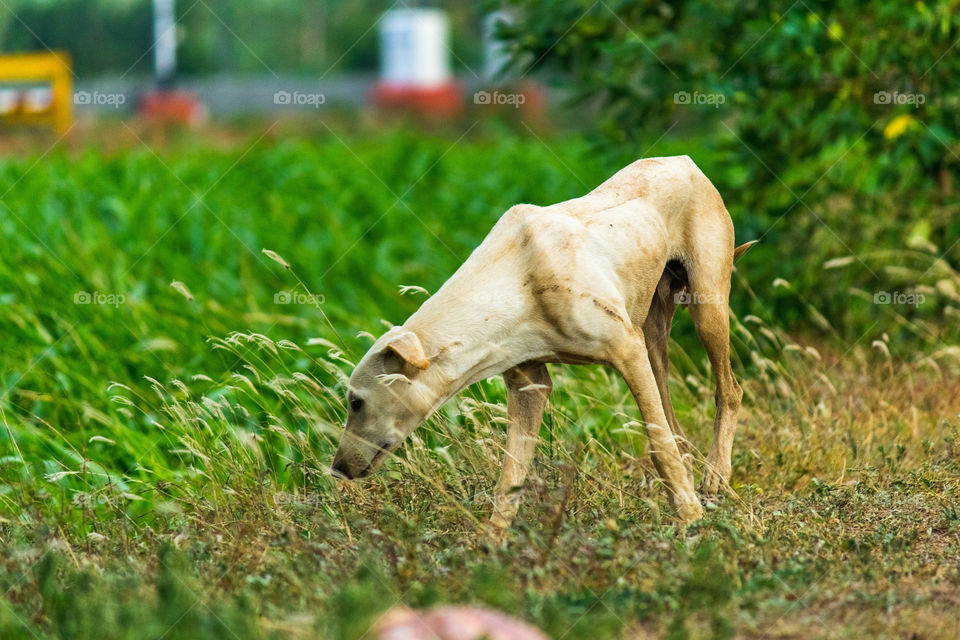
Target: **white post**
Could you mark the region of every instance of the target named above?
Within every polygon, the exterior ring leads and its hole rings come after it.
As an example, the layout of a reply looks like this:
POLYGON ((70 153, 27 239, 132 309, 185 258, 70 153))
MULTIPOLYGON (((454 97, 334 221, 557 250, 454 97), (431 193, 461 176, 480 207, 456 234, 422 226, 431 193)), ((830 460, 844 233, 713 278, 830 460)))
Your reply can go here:
POLYGON ((483 40, 484 60, 483 75, 486 82, 492 84, 501 84, 508 80, 505 76, 504 72, 510 60, 510 56, 508 48, 504 42, 496 38, 497 27, 499 23, 511 24, 513 17, 512 12, 501 10, 489 14, 483 18, 483 40))
POLYGON ((381 81, 386 85, 419 88, 427 88, 447 85, 451 79, 448 40, 449 26, 445 12, 435 9, 412 9, 405 8, 388 10, 380 22, 381 58, 381 81))
POLYGON ((172 83, 176 67, 176 26, 174 6, 174 0, 154 0, 154 5, 155 77, 159 86, 167 86, 172 83))

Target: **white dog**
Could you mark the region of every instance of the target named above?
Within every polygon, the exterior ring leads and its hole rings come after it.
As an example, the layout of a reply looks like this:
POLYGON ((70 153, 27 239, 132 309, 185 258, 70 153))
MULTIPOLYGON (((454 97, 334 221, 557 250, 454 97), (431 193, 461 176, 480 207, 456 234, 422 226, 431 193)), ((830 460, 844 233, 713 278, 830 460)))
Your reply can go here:
POLYGON ((679 453, 688 447, 670 401, 667 380, 667 343, 676 303, 687 303, 698 335, 707 352, 716 378, 716 412, 714 440, 707 456, 701 491, 716 494, 730 477, 733 436, 742 394, 730 365, 728 300, 733 262, 751 243, 735 248, 733 223, 717 190, 688 156, 637 160, 585 196, 545 207, 523 204, 510 208, 457 272, 401 326, 380 337, 353 371, 347 395, 349 414, 332 469, 346 478, 364 477, 446 400, 473 383, 503 372, 507 388, 509 424, 505 460, 497 488, 492 523, 506 528, 518 510, 513 489, 523 484, 536 446, 542 416, 552 386, 545 363, 604 363, 617 369, 625 379, 644 417, 654 462, 680 519, 686 523, 702 517, 691 473, 679 453))

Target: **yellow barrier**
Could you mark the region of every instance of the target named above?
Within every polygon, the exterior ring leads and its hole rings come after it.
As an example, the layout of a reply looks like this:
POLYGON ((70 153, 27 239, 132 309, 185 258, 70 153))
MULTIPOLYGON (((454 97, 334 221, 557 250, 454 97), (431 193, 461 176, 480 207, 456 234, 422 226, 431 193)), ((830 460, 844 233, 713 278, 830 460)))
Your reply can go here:
POLYGON ((0 83, 42 83, 49 84, 49 102, 41 99, 45 94, 43 90, 30 92, 19 92, 7 95, 13 95, 15 99, 1 106, 0 118, 4 122, 22 124, 50 124, 58 133, 65 133, 72 123, 72 106, 73 102, 71 60, 69 53, 62 51, 53 52, 0 55, 0 83), (40 96, 35 99, 29 96, 40 96))

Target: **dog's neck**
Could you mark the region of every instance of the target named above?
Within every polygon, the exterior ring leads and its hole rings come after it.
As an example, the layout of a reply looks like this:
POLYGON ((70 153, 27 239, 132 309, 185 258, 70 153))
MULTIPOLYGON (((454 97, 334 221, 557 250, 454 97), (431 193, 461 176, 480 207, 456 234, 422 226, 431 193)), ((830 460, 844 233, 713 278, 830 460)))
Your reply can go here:
POLYGON ((489 310, 472 306, 437 315, 425 305, 404 324, 404 328, 416 332, 432 365, 423 374, 423 381, 437 394, 436 407, 440 405, 451 397, 471 384, 498 374, 527 359, 523 349, 523 338, 514 330, 518 324, 501 315, 489 314, 489 310))

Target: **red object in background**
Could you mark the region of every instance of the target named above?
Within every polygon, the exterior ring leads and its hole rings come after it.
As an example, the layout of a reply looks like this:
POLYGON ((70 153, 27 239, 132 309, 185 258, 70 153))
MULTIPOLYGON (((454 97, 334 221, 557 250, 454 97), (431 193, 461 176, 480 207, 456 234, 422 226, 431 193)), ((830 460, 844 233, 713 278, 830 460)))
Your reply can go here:
POLYGON ((178 124, 188 126, 198 126, 206 121, 208 114, 206 107, 198 99, 195 95, 187 91, 171 90, 156 90, 143 94, 140 98, 138 104, 138 112, 144 118, 151 121, 167 124, 178 124))
POLYGON ((463 97, 461 87, 455 83, 449 83, 433 87, 401 86, 378 83, 373 86, 371 93, 371 99, 377 107, 392 109, 414 111, 423 115, 450 116, 456 115, 463 110, 463 97))
POLYGON ((535 82, 527 81, 520 82, 519 89, 524 95, 526 99, 522 109, 531 114, 540 115, 546 113, 547 101, 546 94, 542 86, 535 82))

